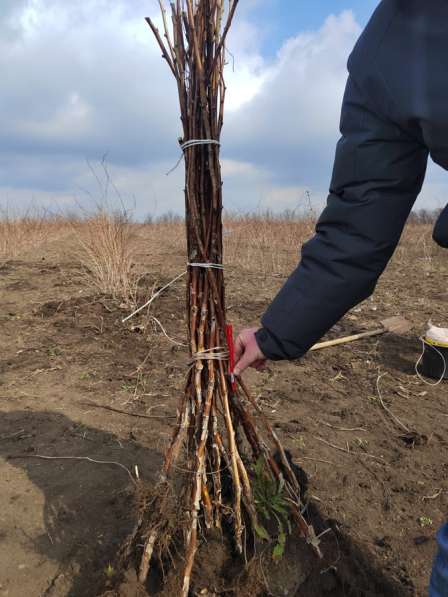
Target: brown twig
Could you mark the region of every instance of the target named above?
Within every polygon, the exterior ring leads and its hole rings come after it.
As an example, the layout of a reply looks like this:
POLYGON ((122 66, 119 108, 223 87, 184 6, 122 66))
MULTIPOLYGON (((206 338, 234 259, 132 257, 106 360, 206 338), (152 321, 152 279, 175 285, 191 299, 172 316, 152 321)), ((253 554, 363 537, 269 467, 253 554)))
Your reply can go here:
POLYGON ((407 433, 411 430, 387 407, 384 402, 382 396, 380 389, 379 383, 382 378, 387 374, 385 373, 377 376, 376 384, 379 401, 382 407, 395 423, 403 430, 407 433))
POLYGON ((430 496, 424 496, 422 497, 422 501, 428 501, 436 499, 443 493, 443 489, 441 488, 434 493, 434 494, 430 496))
POLYGON ((345 453, 348 454, 350 454, 350 452, 349 448, 339 446, 329 442, 319 437, 315 437, 316 440, 332 448, 345 453))
POLYGON ((347 428, 335 426, 327 422, 320 420, 318 422, 330 428, 334 429, 338 431, 349 432, 353 432, 357 431, 366 432, 367 430, 363 428, 359 427, 351 428, 347 428))
POLYGON ((25 432, 24 428, 20 430, 11 434, 0 436, 0 441, 3 441, 11 439, 16 438, 23 435, 25 432))
POLYGON ((108 410, 117 413, 132 417, 150 419, 175 419, 176 417, 172 415, 150 415, 134 413, 119 409, 106 405, 101 405, 94 402, 86 401, 78 403, 82 405, 100 409, 108 410))
POLYGON ((310 457, 302 456, 302 459, 311 461, 318 462, 331 465, 334 466, 336 466, 337 465, 333 462, 327 460, 310 457))

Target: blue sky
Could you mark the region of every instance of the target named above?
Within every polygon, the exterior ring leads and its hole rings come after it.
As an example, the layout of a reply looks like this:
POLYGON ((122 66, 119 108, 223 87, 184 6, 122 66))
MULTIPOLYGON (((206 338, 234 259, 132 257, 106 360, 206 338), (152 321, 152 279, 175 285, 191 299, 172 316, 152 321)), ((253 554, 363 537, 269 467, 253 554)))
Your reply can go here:
POLYGON ((296 35, 299 30, 314 30, 319 28, 329 14, 337 14, 350 9, 361 26, 365 25, 378 4, 377 0, 265 0, 255 5, 249 12, 251 18, 263 32, 263 52, 267 55, 275 54, 286 38, 296 35))
MULTIPOLYGON (((156 0, 85 0, 76 3, 65 0, 0 0, 0 70, 3 79, 0 88, 0 206, 26 207, 32 202, 54 210, 70 210, 80 205, 91 207, 101 194, 93 168, 101 178, 101 160, 106 154, 108 171, 126 204, 133 208, 136 218, 172 211, 183 213, 183 169, 182 165, 168 178, 165 174, 179 159, 178 137, 181 132, 175 83, 143 18, 148 15, 159 18, 156 0)), ((235 61, 226 68, 227 104, 221 151, 224 181, 224 203, 227 208, 238 211, 299 209, 306 204, 308 191, 317 209, 323 205, 327 196, 339 126, 340 107, 347 75, 345 62, 376 4, 373 0, 241 0, 229 40, 229 49, 235 61)), ((447 174, 432 166, 419 205, 442 206, 448 195, 447 174)))

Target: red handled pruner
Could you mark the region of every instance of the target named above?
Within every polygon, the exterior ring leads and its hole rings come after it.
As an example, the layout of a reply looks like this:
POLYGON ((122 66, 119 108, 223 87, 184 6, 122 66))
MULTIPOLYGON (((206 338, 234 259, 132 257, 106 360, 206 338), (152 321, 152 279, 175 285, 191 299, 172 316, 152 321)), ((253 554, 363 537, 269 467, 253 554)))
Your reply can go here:
POLYGON ((233 326, 230 324, 226 324, 226 336, 229 353, 229 373, 231 384, 232 391, 236 393, 237 385, 234 372, 235 364, 235 349, 233 333, 233 326))

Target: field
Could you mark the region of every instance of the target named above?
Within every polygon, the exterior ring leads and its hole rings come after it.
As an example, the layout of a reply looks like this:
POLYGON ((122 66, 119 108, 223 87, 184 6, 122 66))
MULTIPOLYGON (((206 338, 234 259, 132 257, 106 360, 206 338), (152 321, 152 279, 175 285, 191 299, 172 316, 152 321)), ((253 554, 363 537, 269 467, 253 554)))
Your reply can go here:
MULTIPOLYGON (((171 432, 188 362, 184 307, 186 282, 181 278, 158 297, 149 308, 125 323, 120 320, 185 269, 184 224, 173 220, 144 225, 128 224, 122 217, 112 221, 103 214, 84 222, 60 220, 12 220, 0 222, 0 462, 2 483, 0 525, 0 596, 92 597, 108 590, 108 595, 138 595, 130 572, 123 579, 113 563, 120 546, 135 522, 135 465, 143 482, 155 480, 171 432)), ((331 337, 377 327, 380 320, 399 313, 414 322, 414 330, 404 336, 386 335, 310 354, 300 361, 271 365, 265 373, 247 372, 246 379, 293 458, 307 473, 310 510, 323 531, 324 562, 319 562, 299 544, 265 577, 258 571, 264 594, 316 597, 425 595, 435 548, 435 533, 448 512, 448 386, 428 386, 415 375, 414 367, 422 348, 419 339, 429 318, 436 324, 446 324, 448 266, 445 253, 432 244, 430 225, 412 223, 407 228, 400 245, 373 298, 353 310, 330 333, 331 337)), ((297 248, 311 234, 312 222, 268 217, 226 219, 225 228, 228 317, 237 328, 255 324, 297 261, 297 248)), ((193 584, 198 595, 244 595, 212 542, 193 584)))

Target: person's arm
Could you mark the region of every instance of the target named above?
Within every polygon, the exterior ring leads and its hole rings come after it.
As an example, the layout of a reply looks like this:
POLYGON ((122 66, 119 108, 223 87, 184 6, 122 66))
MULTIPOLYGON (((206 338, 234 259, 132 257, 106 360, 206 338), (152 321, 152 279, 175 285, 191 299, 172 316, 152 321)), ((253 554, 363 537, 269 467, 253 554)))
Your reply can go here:
MULTIPOLYGON (((315 236, 303 246, 301 262, 272 303, 262 319, 262 327, 254 335, 259 353, 251 348, 254 357, 260 362, 260 354, 271 360, 294 359, 302 356, 352 307, 370 295, 398 243, 404 224, 419 193, 425 176, 428 154, 426 147, 386 118, 378 115, 350 75, 347 85, 342 109, 341 124, 342 137, 338 143, 328 203, 317 224, 315 236)), ((245 361, 238 363, 238 373, 251 364, 251 355, 242 346, 237 355, 245 361)))

